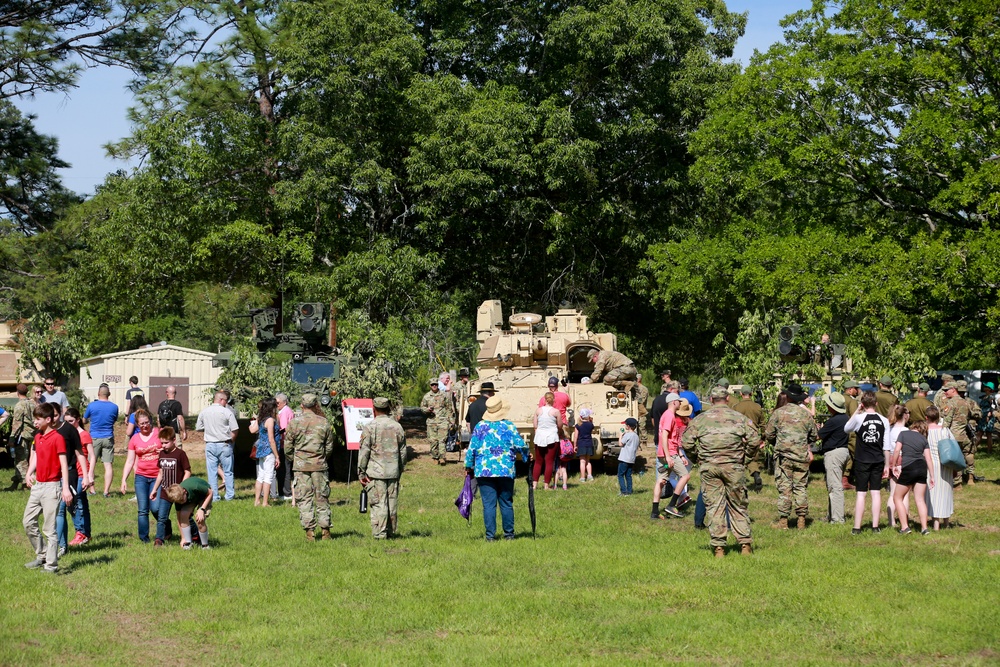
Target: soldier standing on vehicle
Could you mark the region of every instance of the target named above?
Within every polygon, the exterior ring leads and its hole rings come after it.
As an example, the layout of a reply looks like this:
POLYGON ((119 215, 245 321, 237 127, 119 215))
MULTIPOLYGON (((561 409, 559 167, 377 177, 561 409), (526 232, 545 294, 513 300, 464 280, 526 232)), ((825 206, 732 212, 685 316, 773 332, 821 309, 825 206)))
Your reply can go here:
POLYGON ((759 437, 750 420, 727 406, 728 388, 714 386, 710 393, 713 406, 692 420, 682 437, 683 448, 689 453, 697 454, 701 467, 702 490, 707 508, 707 522, 715 557, 723 558, 727 539, 727 514, 732 531, 741 547, 741 554, 751 554, 751 536, 750 519, 747 512, 748 499, 744 481, 745 470, 744 463, 751 449, 756 449, 759 437))
POLYGON ((590 359, 594 364, 594 370, 590 377, 591 381, 595 383, 601 381, 605 384, 628 390, 633 386, 637 375, 637 371, 632 361, 624 355, 615 351, 602 350, 591 353, 590 359))
POLYGON ((322 539, 330 539, 331 515, 329 503, 328 458, 333 446, 333 431, 318 405, 318 397, 308 392, 301 397, 301 416, 294 418, 289 424, 286 432, 287 446, 293 453, 294 489, 296 504, 299 510, 300 521, 308 541, 314 541, 314 532, 317 526, 322 530, 322 539))
POLYGON ((889 413, 892 407, 898 403, 898 399, 891 391, 893 384, 891 377, 887 376, 883 376, 879 381, 879 390, 875 393, 876 401, 876 412, 889 419, 889 413))
POLYGON ((397 506, 400 478, 405 466, 406 453, 405 434, 400 424, 389 416, 390 401, 386 398, 378 397, 373 400, 375 419, 363 426, 360 443, 358 475, 368 494, 372 532, 374 539, 385 539, 397 535, 397 506))
POLYGON ((778 510, 779 516, 777 528, 786 529, 790 527, 788 523, 793 506, 797 519, 797 529, 805 529, 808 510, 807 492, 809 465, 813 459, 811 444, 819 440, 817 425, 811 413, 802 404, 808 397, 799 384, 790 384, 786 391, 789 398, 788 404, 775 410, 767 424, 764 435, 765 440, 773 445, 777 462, 775 479, 779 494, 778 510))
POLYGON ((420 407, 422 412, 427 416, 426 426, 428 439, 430 443, 430 453, 435 462, 440 465, 446 465, 446 445, 450 428, 456 423, 453 398, 451 391, 441 391, 437 379, 430 379, 430 390, 423 396, 420 407))
POLYGON ((18 401, 11 413, 11 433, 10 440, 14 455, 15 471, 9 490, 15 490, 20 485, 26 483, 30 452, 35 433, 33 410, 36 404, 28 396, 28 388, 26 384, 20 383, 15 387, 18 401))
MULTIPOLYGON (((763 410, 752 398, 752 387, 748 385, 742 385, 739 390, 742 399, 734 405, 733 409, 750 419, 758 433, 764 433, 765 422, 763 410)), ((762 438, 747 465, 748 470, 754 481, 752 488, 755 493, 759 493, 762 489, 762 480, 760 474, 763 469, 760 452, 762 452, 764 442, 762 438)))
POLYGON ((925 410, 934 403, 927 399, 927 395, 930 390, 929 384, 925 383, 920 383, 914 397, 907 401, 904 407, 910 413, 908 421, 908 425, 921 421, 925 421, 925 410))

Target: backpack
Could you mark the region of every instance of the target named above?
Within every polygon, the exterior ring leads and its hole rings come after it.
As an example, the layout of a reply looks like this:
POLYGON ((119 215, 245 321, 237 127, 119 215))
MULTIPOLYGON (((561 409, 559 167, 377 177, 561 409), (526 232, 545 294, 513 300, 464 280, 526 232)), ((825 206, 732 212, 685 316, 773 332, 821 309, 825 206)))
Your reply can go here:
POLYGON ((176 418, 172 406, 175 401, 165 400, 158 406, 158 418, 161 427, 166 426, 175 427, 176 418))
POLYGON ((566 459, 573 458, 575 453, 572 441, 568 439, 562 439, 560 442, 560 454, 561 458, 566 459))

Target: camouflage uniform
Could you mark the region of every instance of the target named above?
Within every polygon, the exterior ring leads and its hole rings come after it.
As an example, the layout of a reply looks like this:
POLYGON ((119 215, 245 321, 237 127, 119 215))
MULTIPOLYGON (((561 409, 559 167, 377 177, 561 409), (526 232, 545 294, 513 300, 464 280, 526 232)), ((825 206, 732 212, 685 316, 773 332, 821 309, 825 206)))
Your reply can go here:
POLYGON ((380 414, 362 428, 358 469, 359 479, 367 477, 370 481, 365 487, 368 493, 372 534, 375 539, 383 539, 396 535, 397 523, 397 504, 399 488, 399 480, 405 466, 406 448, 404 431, 398 422, 387 415, 380 414))
POLYGON ((329 501, 330 492, 327 459, 333 448, 333 432, 327 419, 304 408, 301 416, 294 418, 288 425, 285 436, 287 448, 293 452, 294 489, 295 499, 303 529, 312 531, 317 527, 328 530, 331 526, 331 515, 329 501))
POLYGON ((647 415, 647 409, 646 405, 649 397, 649 391, 647 387, 641 383, 637 383, 634 388, 636 396, 636 400, 638 408, 638 421, 640 425, 639 432, 641 443, 646 444, 648 437, 648 429, 646 417, 647 415))
POLYGON ((792 510, 793 500, 795 514, 801 518, 808 515, 808 504, 807 491, 809 467, 810 444, 819 440, 818 431, 815 420, 806 408, 798 404, 789 403, 773 413, 767 424, 764 436, 768 443, 773 444, 777 462, 775 479, 779 494, 778 510, 780 518, 787 519, 792 510))
POLYGON ((941 376, 942 388, 935 392, 933 400, 933 404, 940 409, 946 397, 946 391, 943 386, 955 379, 951 374, 944 374, 941 376))
POLYGON ((600 351, 596 360, 594 370, 590 377, 592 382, 603 381, 607 385, 614 385, 621 382, 636 381, 637 371, 632 361, 620 352, 604 350, 600 351))
POLYGON ((759 436, 752 423, 746 417, 724 405, 714 405, 692 420, 682 436, 682 445, 689 454, 695 453, 700 461, 702 490, 707 511, 706 519, 711 537, 710 543, 713 548, 723 548, 727 540, 727 511, 732 531, 740 545, 751 545, 750 519, 747 512, 748 498, 744 480, 744 463, 751 449, 757 446, 759 436))
MULTIPOLYGON (((749 398, 744 398, 737 403, 732 408, 749 419, 754 426, 758 433, 762 433, 765 425, 764 414, 762 408, 755 402, 749 398)), ((754 451, 750 460, 747 465, 748 473, 752 475, 757 474, 763 471, 761 448, 757 447, 754 451)))
MULTIPOLYGON (((851 432, 848 436, 848 441, 849 457, 844 468, 843 474, 846 479, 852 479, 853 473, 853 464, 856 445, 856 432, 851 432)), ((858 408, 859 404, 856 398, 849 395, 844 391, 845 403, 845 414, 851 416, 855 414, 858 408)))
POLYGON ((875 393, 876 403, 876 412, 884 416, 888 419, 892 407, 898 403, 898 398, 893 394, 891 392, 880 389, 875 393))
POLYGON ((15 473, 12 479, 13 484, 23 483, 26 481, 31 445, 36 431, 33 424, 34 402, 27 397, 19 400, 11 412, 11 435, 10 440, 14 453, 15 473))
POLYGON ((969 465, 966 472, 969 476, 973 476, 975 472, 974 467, 975 456, 978 448, 978 439, 976 433, 979 423, 984 416, 979 404, 965 395, 967 385, 963 380, 959 384, 959 391, 969 408, 969 421, 967 432, 969 439, 969 446, 967 451, 964 447, 963 452, 969 465))
POLYGON ((445 459, 446 451, 445 447, 450 429, 456 422, 454 407, 454 397, 452 391, 428 391, 423 397, 420 407, 423 413, 428 416, 426 424, 427 436, 430 443, 430 450, 432 458, 436 461, 445 459))
POLYGON ((974 442, 969 436, 967 428, 971 418, 971 410, 968 400, 957 395, 953 397, 944 399, 941 406, 941 416, 940 421, 941 425, 950 429, 965 456, 967 468, 964 474, 975 475, 975 459, 974 442))

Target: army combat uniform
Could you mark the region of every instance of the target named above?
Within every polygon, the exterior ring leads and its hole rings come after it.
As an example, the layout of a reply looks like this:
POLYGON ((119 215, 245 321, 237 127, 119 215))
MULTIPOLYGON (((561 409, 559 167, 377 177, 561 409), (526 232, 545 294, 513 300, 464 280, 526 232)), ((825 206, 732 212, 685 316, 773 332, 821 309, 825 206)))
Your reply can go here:
MULTIPOLYGON (((746 417, 724 405, 714 405, 692 420, 682 437, 682 444, 687 452, 696 453, 700 461, 702 490, 707 511, 706 520, 710 534, 710 543, 719 557, 727 541, 727 511, 732 531, 745 553, 749 553, 751 542, 750 518, 747 511, 748 498, 744 480, 745 470, 744 463, 750 450, 757 447, 760 436, 746 417)), ((713 389, 713 397, 719 388, 713 389)))
POLYGON ((14 452, 15 473, 12 479, 12 488, 26 482, 31 446, 36 432, 33 422, 34 403, 30 398, 19 399, 12 411, 11 420, 11 435, 10 439, 14 452))
POLYGON ((648 439, 648 430, 646 418, 647 414, 647 409, 646 405, 649 397, 649 391, 647 387, 641 383, 637 383, 634 388, 636 401, 638 409, 638 421, 640 425, 639 432, 641 444, 645 445, 648 439))
POLYGON ((293 453, 294 492, 302 526, 307 532, 307 538, 312 539, 313 532, 317 526, 328 536, 331 525, 331 515, 329 501, 330 492, 327 459, 333 448, 333 432, 327 419, 308 410, 307 402, 316 400, 314 396, 307 394, 303 396, 303 408, 302 415, 293 419, 286 428, 286 443, 293 453))
POLYGON ((966 461, 966 470, 963 475, 975 475, 975 461, 974 440, 969 436, 968 427, 972 414, 968 400, 958 395, 952 397, 945 397, 942 402, 940 422, 942 426, 949 428, 960 446, 966 461))
POLYGON ((400 478, 405 466, 406 447, 404 431, 400 424, 387 415, 380 414, 363 427, 361 436, 358 469, 359 479, 370 479, 366 487, 368 495, 372 532, 374 539, 383 539, 396 535, 397 523, 397 505, 400 482, 400 478))
POLYGON ((804 528, 808 509, 807 491, 811 444, 819 440, 818 430, 814 419, 808 410, 799 404, 790 403, 774 411, 767 424, 764 436, 766 441, 774 445, 775 456, 777 460, 775 479, 779 494, 778 509, 780 521, 787 520, 793 508, 799 520, 799 528, 804 528))
POLYGON ((607 385, 614 385, 627 382, 635 382, 637 378, 637 370, 631 360, 620 352, 603 350, 599 353, 595 363, 594 370, 590 377, 592 382, 603 381, 607 385))
POLYGON ((431 455, 436 462, 444 463, 446 455, 446 445, 450 428, 456 423, 453 392, 437 390, 439 391, 428 391, 422 399, 420 407, 422 411, 427 417, 426 425, 431 455))

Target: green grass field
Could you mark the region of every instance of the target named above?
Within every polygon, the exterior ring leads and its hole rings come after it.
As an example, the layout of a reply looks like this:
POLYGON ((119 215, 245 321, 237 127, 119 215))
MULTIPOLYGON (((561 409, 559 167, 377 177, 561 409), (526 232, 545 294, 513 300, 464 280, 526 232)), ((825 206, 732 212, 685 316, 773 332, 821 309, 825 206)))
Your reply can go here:
MULTIPOLYGON (((94 540, 61 558, 57 576, 23 569, 32 554, 20 522, 28 492, 0 493, 0 592, 0 664, 240 664, 562 664, 612 663, 1000 665, 1000 486, 990 482, 957 492, 955 517, 964 526, 925 537, 884 532, 853 537, 848 527, 814 523, 805 531, 774 531, 776 493, 771 480, 751 501, 756 554, 712 559, 706 531, 695 531, 691 520, 648 521, 652 476, 636 477, 637 494, 620 499, 613 475, 566 491, 537 493, 538 536, 531 539, 524 479, 518 479, 515 505, 518 540, 485 544, 479 500, 468 526, 452 505, 462 483, 460 467, 432 468, 425 459, 411 463, 400 493, 400 538, 383 544, 372 541, 367 516, 357 514, 358 485, 332 485, 334 541, 306 543, 293 507, 253 508, 249 480, 239 480, 237 501, 217 504, 210 520, 212 551, 182 551, 175 540, 160 550, 137 541, 135 504, 120 496, 92 500, 94 540)), ((819 474, 809 484, 813 518, 825 513, 825 490, 819 474)), ((980 472, 992 481, 1000 477, 999 460, 983 457, 980 472)), ((203 474, 204 460, 193 462, 196 474, 203 474)))

